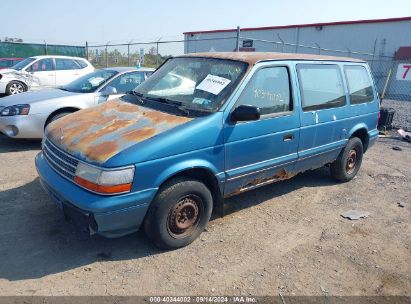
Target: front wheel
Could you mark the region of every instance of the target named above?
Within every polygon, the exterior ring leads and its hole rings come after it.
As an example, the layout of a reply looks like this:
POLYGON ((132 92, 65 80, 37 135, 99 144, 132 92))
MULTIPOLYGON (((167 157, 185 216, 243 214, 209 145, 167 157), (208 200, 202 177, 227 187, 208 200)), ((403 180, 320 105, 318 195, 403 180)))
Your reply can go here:
POLYGON ((201 181, 178 178, 165 184, 160 191, 151 205, 145 220, 144 227, 146 233, 156 246, 165 249, 174 249, 186 246, 191 243, 199 236, 206 226, 211 216, 213 203, 212 195, 209 190, 201 181))
POLYGON ((345 182, 349 181, 355 177, 359 170, 362 162, 363 154, 363 145, 361 140, 356 137, 352 137, 348 142, 345 148, 341 152, 337 159, 331 164, 330 170, 333 177, 340 181, 345 182))
POLYGON ((27 91, 27 89, 25 85, 21 82, 17 81, 10 81, 6 87, 6 95, 14 95, 22 93, 26 91, 27 91))
POLYGON ((55 114, 52 116, 50 116, 46 122, 45 127, 46 128, 50 123, 55 121, 63 117, 72 113, 73 112, 62 112, 55 114))

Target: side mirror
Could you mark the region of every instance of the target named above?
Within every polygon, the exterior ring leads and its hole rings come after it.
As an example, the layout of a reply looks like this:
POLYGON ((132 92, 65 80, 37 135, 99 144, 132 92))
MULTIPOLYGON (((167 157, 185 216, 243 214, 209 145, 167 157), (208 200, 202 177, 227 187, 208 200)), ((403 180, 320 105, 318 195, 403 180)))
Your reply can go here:
POLYGON ((117 92, 116 88, 109 86, 107 86, 102 92, 101 90, 101 95, 103 96, 107 96, 115 94, 117 94, 117 92))
POLYGON ((249 105, 239 105, 231 114, 231 119, 233 122, 244 121, 254 121, 259 119, 261 115, 260 113, 260 109, 257 107, 249 105))

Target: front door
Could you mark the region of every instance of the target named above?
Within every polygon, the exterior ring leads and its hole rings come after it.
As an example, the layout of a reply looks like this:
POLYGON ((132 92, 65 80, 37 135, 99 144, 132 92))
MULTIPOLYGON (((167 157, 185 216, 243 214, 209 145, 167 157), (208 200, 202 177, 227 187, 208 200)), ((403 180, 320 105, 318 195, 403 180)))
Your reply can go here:
POLYGON ((293 175, 295 163, 298 157, 297 153, 299 138, 299 113, 294 108, 290 77, 290 66, 265 66, 256 71, 235 104, 233 110, 240 105, 251 105, 260 108, 261 118, 256 121, 240 122, 234 123, 228 118, 225 124, 224 134, 225 140, 225 168, 226 176, 225 193, 226 197, 269 183, 288 178, 293 175))
POLYGON ((56 87, 56 76, 53 59, 49 58, 45 58, 35 62, 25 70, 29 73, 31 89, 35 89, 49 87, 56 87))

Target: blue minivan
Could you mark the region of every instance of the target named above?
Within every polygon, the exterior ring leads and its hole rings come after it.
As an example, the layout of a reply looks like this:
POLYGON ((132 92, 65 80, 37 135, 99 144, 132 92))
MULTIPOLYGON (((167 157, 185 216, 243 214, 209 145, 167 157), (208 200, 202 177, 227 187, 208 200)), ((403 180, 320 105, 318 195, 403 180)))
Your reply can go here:
POLYGON ((68 115, 50 124, 42 143, 42 149, 35 161, 42 185, 66 216, 88 228, 90 232, 109 237, 116 237, 131 233, 143 227, 150 239, 161 248, 173 249, 188 245, 199 236, 209 221, 212 211, 223 214, 225 198, 271 183, 290 178, 300 172, 329 165, 331 175, 341 182, 348 182, 358 173, 364 154, 376 140, 379 105, 378 95, 367 63, 357 59, 300 54, 238 53, 198 53, 171 58, 156 70, 153 75, 131 92, 119 99, 68 115))

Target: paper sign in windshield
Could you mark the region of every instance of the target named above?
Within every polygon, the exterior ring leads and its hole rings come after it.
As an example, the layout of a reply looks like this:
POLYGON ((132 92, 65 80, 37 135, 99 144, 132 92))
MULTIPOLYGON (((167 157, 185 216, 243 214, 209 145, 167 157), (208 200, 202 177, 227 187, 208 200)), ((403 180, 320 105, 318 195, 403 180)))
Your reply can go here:
POLYGON ((231 81, 231 80, 221 77, 209 74, 208 73, 207 77, 195 88, 204 91, 209 92, 215 95, 218 95, 231 81))

